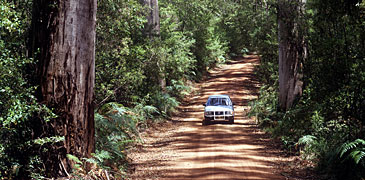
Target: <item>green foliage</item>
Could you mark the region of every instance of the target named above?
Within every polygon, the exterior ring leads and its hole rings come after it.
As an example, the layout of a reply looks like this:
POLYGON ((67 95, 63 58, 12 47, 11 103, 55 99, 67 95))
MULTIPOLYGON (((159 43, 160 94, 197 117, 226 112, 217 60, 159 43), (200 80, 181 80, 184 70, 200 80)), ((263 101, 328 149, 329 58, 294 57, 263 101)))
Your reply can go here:
POLYGON ((257 120, 259 120, 262 125, 266 127, 271 125, 275 120, 280 120, 276 118, 277 111, 276 113, 276 110, 278 105, 277 96, 277 92, 273 87, 269 87, 264 85, 260 89, 260 94, 259 101, 254 101, 250 102, 251 109, 249 113, 248 114, 249 117, 255 116, 257 120))
POLYGON ((171 7, 175 12, 176 18, 179 22, 179 26, 178 29, 186 34, 186 36, 194 40, 194 43, 190 49, 193 56, 196 60, 192 67, 190 67, 194 73, 192 79, 197 80, 207 71, 207 69, 213 66, 217 63, 224 62, 227 49, 227 43, 224 39, 225 34, 223 29, 218 25, 222 20, 220 14, 222 10, 219 7, 219 1, 210 1, 206 0, 202 1, 184 0, 175 0, 173 1, 162 1, 162 7, 171 7))
POLYGON ((179 103, 176 99, 176 98, 170 96, 169 94, 165 93, 158 93, 160 94, 155 94, 155 95, 151 97, 152 102, 154 102, 154 104, 153 104, 159 111, 160 112, 166 117, 168 117, 168 115, 175 110, 175 109, 179 104, 179 103))
POLYGON ((302 137, 301 137, 296 144, 298 146, 304 147, 299 151, 304 159, 313 160, 311 161, 317 162, 322 155, 320 153, 329 151, 327 142, 326 141, 326 140, 321 137, 321 139, 317 138, 316 136, 310 135, 306 135, 302 137))
POLYGON ((266 59, 270 59, 274 60, 277 55, 277 26, 275 14, 276 10, 273 6, 276 1, 269 0, 267 1, 224 1, 225 5, 221 4, 221 8, 225 8, 222 12, 223 19, 221 22, 221 27, 225 30, 226 34, 225 39, 229 42, 230 52, 235 55, 245 54, 249 51, 258 51, 263 56, 262 60, 267 61, 266 59))
POLYGON ((58 136, 52 136, 54 137, 50 137, 38 138, 34 140, 33 139, 34 144, 40 145, 41 146, 48 143, 54 143, 61 142, 65 140, 64 137, 58 136))
POLYGON ((311 53, 313 54, 311 60, 304 64, 307 69, 307 79, 311 83, 313 92, 312 96, 319 101, 323 101, 326 105, 325 110, 327 114, 332 114, 336 116, 341 116, 345 118, 354 118, 360 120, 365 118, 358 117, 361 115, 361 102, 365 99, 363 90, 364 84, 364 54, 363 50, 364 46, 362 42, 364 40, 363 23, 364 18, 361 12, 361 8, 357 7, 355 1, 335 4, 327 1, 317 2, 315 1, 312 5, 318 12, 312 16, 315 25, 312 30, 311 37, 312 46, 311 53), (336 47, 335 49, 327 47, 336 47), (320 34, 315 32, 321 32, 320 34))
POLYGON ((92 153, 92 158, 90 158, 86 159, 86 162, 96 164, 100 167, 104 169, 110 169, 110 167, 104 165, 104 162, 108 160, 113 158, 111 154, 107 151, 103 150, 98 150, 98 149, 94 152, 96 153, 92 153))
POLYGON ((307 136, 304 136, 299 139, 297 144, 300 145, 304 145, 308 147, 309 148, 313 147, 313 144, 315 144, 317 140, 318 139, 314 136, 310 135, 305 135, 307 136))
MULTIPOLYGON (((185 85, 183 81, 179 81, 171 80, 171 85, 170 85, 166 87, 166 91, 174 97, 178 98, 176 99, 181 99, 187 95, 188 95, 192 92, 191 87, 185 85)), ((175 106, 179 105, 175 103, 175 106)))
POLYGON ((45 174, 44 161, 39 154, 48 152, 48 147, 53 144, 63 140, 63 137, 54 137, 50 134, 43 134, 42 125, 46 124, 55 116, 50 109, 38 103, 34 95, 35 87, 30 85, 28 80, 29 72, 28 68, 35 65, 34 60, 26 57, 25 50, 27 26, 29 26, 29 2, 23 1, 1 1, 0 4, 0 102, 0 177, 10 179, 29 179, 27 178, 39 179, 44 178, 45 174))
MULTIPOLYGON (((177 97, 181 97, 181 93, 186 90, 184 85, 186 80, 194 78, 194 74, 196 60, 191 50, 192 46, 196 42, 193 38, 188 36, 189 32, 185 32, 180 29, 181 25, 176 8, 172 4, 160 2, 161 30, 160 37, 153 40, 148 38, 142 33, 146 19, 143 15, 144 8, 140 5, 138 1, 100 1, 98 9, 98 18, 97 37, 96 60, 96 100, 99 105, 112 101, 122 103, 126 106, 130 107, 139 102, 147 94, 154 96, 159 94, 160 88, 160 80, 163 79, 166 83, 167 87, 177 91, 169 91, 169 94, 177 97), (118 8, 120 11, 113 11, 118 8)), ((157 102, 148 102, 151 104, 157 104, 157 102)))
POLYGON ((155 119, 160 114, 161 110, 151 105, 146 105, 146 101, 151 98, 147 95, 140 103, 136 104, 133 108, 129 108, 117 103, 113 102, 108 103, 99 108, 95 114, 96 140, 96 151, 91 158, 84 159, 84 161, 95 164, 100 168, 110 171, 115 177, 125 178, 126 174, 126 170, 129 162, 127 154, 129 146, 142 141, 139 136, 139 130, 146 127, 149 119, 155 119))
POLYGON ((79 158, 73 155, 69 154, 66 155, 66 156, 69 160, 74 162, 74 168, 76 169, 80 169, 82 164, 83 164, 82 161, 79 160, 79 158))
POLYGON ((191 49, 196 40, 190 37, 189 36, 190 32, 185 32, 180 30, 182 24, 179 20, 179 17, 176 10, 176 7, 172 6, 172 4, 166 3, 166 4, 162 1, 160 6, 161 32, 160 31, 161 39, 161 43, 157 50, 160 51, 165 51, 165 55, 164 72, 167 78, 168 84, 173 84, 173 81, 180 81, 186 79, 191 79, 194 75, 193 71, 196 60, 192 54, 191 49))
MULTIPOLYGON (((310 84, 309 88, 311 101, 315 101, 319 103, 320 111, 323 117, 322 122, 325 126, 319 126, 317 134, 321 134, 327 140, 329 148, 337 149, 342 144, 348 141, 352 141, 359 138, 364 138, 364 133, 363 129, 364 125, 364 107, 362 103, 365 99, 364 92, 365 82, 364 75, 364 59, 365 55, 363 50, 364 46, 364 20, 363 11, 360 5, 355 5, 361 1, 348 1, 341 3, 333 3, 326 0, 321 1, 312 1, 311 8, 315 9, 311 17, 313 24, 310 36, 311 45, 310 52, 312 56, 309 61, 304 64, 306 71, 306 81, 310 84), (326 132, 325 134, 318 132, 326 132)), ((328 164, 322 168, 332 169, 333 174, 343 179, 345 178, 358 179, 362 176, 359 172, 364 171, 364 166, 357 166, 354 163, 334 161, 338 165, 328 164), (351 177, 355 175, 359 177, 351 177)), ((327 153, 334 157, 323 158, 323 161, 330 159, 336 159, 338 153, 327 153)), ((321 162, 322 165, 327 163, 321 162)))
MULTIPOLYGON (((6 2, 2 2, 0 5, 0 9, 2 13, 0 15, 0 20, 1 18, 0 24, 0 28, 4 29, 10 33, 18 30, 20 22, 18 17, 18 13, 12 9, 15 8, 14 4, 6 2)), ((3 33, 2 35, 4 35, 3 33)))
POLYGON ((123 105, 113 102, 103 105, 95 114, 96 140, 96 151, 92 158, 85 160, 88 162, 95 163, 101 168, 111 170, 117 168, 119 172, 114 174, 125 176, 126 170, 126 166, 128 165, 127 150, 129 146, 137 141, 141 141, 139 137, 139 131, 137 128, 144 125, 149 118, 153 118, 153 114, 158 113, 157 108, 147 105, 138 104, 132 109, 123 106, 123 105))
MULTIPOLYGON (((264 85, 261 89, 259 99, 251 103, 252 108, 250 114, 257 117, 258 122, 276 137, 280 138, 285 146, 291 151, 298 149, 303 157, 317 163, 318 169, 328 173, 331 178, 338 179, 359 179, 363 178, 364 167, 357 164, 363 162, 362 143, 344 143, 364 138, 364 99, 365 80, 364 51, 364 6, 362 1, 346 1, 335 3, 328 0, 313 0, 307 2, 305 16, 296 22, 306 24, 303 30, 308 29, 307 38, 308 42, 309 58, 302 62, 303 70, 304 90, 302 95, 295 103, 294 107, 286 112, 281 112, 277 109, 278 69, 276 48, 277 44, 272 32, 276 32, 276 25, 272 21, 275 10, 259 10, 261 15, 265 16, 267 25, 261 25, 255 37, 260 37, 257 48, 261 55, 261 65, 257 69, 257 73, 260 80, 264 85), (345 162, 338 160, 342 157, 348 157, 345 162), (355 161, 351 162, 347 159, 354 159, 355 161), (360 148, 354 148, 354 144, 360 148), (343 154, 339 155, 341 150, 343 154)), ((269 2, 269 6, 274 4, 269 2)))
POLYGON ((350 142, 342 144, 340 156, 341 158, 345 156, 345 154, 347 154, 347 158, 350 158, 354 160, 356 164, 358 164, 364 167, 365 167, 365 140, 361 139, 355 139, 357 140, 350 142))
POLYGON ((135 0, 129 1, 125 0, 121 1, 114 1, 105 0, 98 2, 97 25, 96 31, 97 35, 96 50, 96 84, 95 91, 97 104, 101 105, 106 102, 113 101, 117 101, 127 103, 131 100, 129 97, 136 95, 136 91, 140 88, 145 77, 143 73, 143 63, 142 58, 146 50, 141 39, 143 26, 146 21, 142 15, 142 6, 135 0))
POLYGON ((97 128, 96 133, 97 142, 96 145, 97 149, 108 149, 113 150, 112 153, 116 153, 113 155, 117 155, 121 159, 125 157, 121 154, 120 155, 121 150, 125 149, 126 143, 127 145, 134 136, 138 135, 138 130, 137 132, 136 125, 137 121, 131 115, 127 114, 129 112, 127 108, 123 107, 121 104, 113 103, 108 103, 103 105, 95 115, 95 123, 97 128))
POLYGON ((330 172, 338 179, 349 179, 360 180, 364 178, 365 176, 364 170, 365 142, 363 139, 357 139, 355 140, 346 142, 336 147, 334 151, 330 153, 327 159, 328 163, 325 167, 330 168, 326 170, 330 172))

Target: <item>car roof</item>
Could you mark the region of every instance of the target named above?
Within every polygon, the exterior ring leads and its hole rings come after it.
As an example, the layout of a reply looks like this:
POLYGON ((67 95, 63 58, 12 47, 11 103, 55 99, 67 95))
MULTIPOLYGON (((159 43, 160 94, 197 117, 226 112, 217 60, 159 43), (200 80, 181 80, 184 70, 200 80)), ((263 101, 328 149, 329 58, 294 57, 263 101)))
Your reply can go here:
POLYGON ((208 99, 211 98, 230 98, 229 95, 212 95, 208 97, 208 99))

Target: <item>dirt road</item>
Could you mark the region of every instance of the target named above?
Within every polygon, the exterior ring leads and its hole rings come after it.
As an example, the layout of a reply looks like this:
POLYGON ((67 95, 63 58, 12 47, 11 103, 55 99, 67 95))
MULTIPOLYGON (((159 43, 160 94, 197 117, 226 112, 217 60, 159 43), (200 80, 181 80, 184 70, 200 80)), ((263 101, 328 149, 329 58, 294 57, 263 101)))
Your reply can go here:
POLYGON ((272 166, 278 158, 273 150, 267 146, 270 141, 256 126, 254 121, 245 116, 245 111, 248 107, 248 102, 257 97, 258 88, 259 84, 255 79, 253 72, 255 67, 259 62, 256 56, 251 55, 240 59, 235 60, 212 71, 205 81, 197 85, 197 94, 187 98, 184 104, 180 106, 179 112, 173 117, 172 121, 145 134, 146 143, 132 154, 134 172, 131 176, 131 179, 230 179, 259 180, 263 179, 278 180, 286 178, 276 172, 272 166), (202 122, 204 106, 202 105, 206 100, 208 96, 215 94, 229 94, 235 104, 235 122, 233 125, 221 122, 212 124, 207 126, 202 126, 202 122))

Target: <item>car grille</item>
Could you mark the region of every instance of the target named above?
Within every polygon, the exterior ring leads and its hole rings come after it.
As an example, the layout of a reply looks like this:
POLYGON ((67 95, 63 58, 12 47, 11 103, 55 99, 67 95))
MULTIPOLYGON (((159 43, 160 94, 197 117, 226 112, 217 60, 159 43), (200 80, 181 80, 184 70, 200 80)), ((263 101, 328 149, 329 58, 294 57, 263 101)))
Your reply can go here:
POLYGON ((210 118, 212 119, 210 120, 227 120, 234 116, 232 112, 233 111, 208 111, 205 113, 205 117, 210 118))
POLYGON ((214 119, 215 120, 226 120, 233 115, 228 112, 230 111, 214 111, 214 114, 213 112, 212 116, 214 119))
POLYGON ((216 110, 215 115, 223 115, 225 113, 222 111, 217 111, 216 110))

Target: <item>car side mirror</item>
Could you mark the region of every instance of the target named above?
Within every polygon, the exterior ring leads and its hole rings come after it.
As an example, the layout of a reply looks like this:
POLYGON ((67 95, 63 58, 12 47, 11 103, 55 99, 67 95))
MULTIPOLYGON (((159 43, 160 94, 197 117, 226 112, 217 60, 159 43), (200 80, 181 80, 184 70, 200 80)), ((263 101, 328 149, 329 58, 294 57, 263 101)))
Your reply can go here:
POLYGON ((204 106, 206 106, 205 102, 203 105, 204 106))

